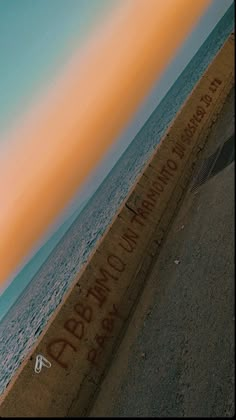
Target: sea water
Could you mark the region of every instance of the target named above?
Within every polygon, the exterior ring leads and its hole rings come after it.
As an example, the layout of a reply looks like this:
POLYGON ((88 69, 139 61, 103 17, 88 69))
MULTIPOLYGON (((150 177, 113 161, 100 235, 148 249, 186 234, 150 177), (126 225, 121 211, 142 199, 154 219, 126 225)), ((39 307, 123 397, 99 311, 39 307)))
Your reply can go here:
POLYGON ((176 81, 172 87, 107 177, 57 246, 0 324, 0 394, 4 391, 15 372, 30 350, 68 289, 76 274, 86 262, 90 254, 97 242, 101 237, 139 175, 147 160, 151 155, 162 137, 168 126, 194 86, 233 29, 234 23, 233 5, 227 12, 202 46, 176 81))

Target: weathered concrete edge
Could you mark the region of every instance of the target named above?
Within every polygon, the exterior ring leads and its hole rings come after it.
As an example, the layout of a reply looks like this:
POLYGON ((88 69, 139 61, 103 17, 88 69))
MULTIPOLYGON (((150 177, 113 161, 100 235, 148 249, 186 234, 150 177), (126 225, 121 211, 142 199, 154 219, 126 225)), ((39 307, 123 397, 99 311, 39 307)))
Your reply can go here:
MULTIPOLYGON (((163 209, 159 224, 156 228, 156 234, 159 238, 160 230, 163 235, 166 229, 167 228, 162 226, 168 226, 169 220, 171 216, 171 211, 175 209, 175 204, 181 196, 181 190, 176 189, 178 186, 182 188, 189 178, 189 173, 185 164, 185 168, 182 172, 175 189, 177 191, 174 198, 166 200, 165 209, 168 207, 168 212, 163 209), (188 172, 186 176, 186 171, 188 172)), ((78 413, 85 412, 89 401, 99 381, 95 381, 94 386, 91 385, 91 378, 87 374, 81 388, 79 397, 77 402, 72 403, 71 407, 67 415, 79 415, 78 413), (81 400, 82 392, 84 393, 84 397, 81 400), (85 383, 87 379, 87 385, 85 383)), ((147 252, 146 261, 140 262, 138 269, 132 277, 132 280, 126 292, 123 296, 121 306, 125 307, 124 311, 128 314, 132 305, 129 300, 130 296, 134 295, 135 284, 138 285, 138 277, 142 279, 141 283, 143 283, 149 265, 148 261, 150 257, 147 252)), ((44 337, 53 321, 57 316, 60 311, 62 306, 85 271, 87 266, 90 262, 111 228, 109 227, 91 256, 87 265, 75 280, 70 290, 66 295, 63 301, 48 325, 48 326, 44 333, 40 337, 40 341, 44 337)), ((233 75, 233 71, 229 76, 228 84, 226 83, 219 102, 215 108, 215 112, 211 116, 211 120, 213 122, 219 112, 225 98, 232 85, 233 75)), ((193 162, 199 149, 203 146, 198 142, 192 152, 188 159, 188 166, 191 166, 190 162, 193 162)), ((167 139, 167 135, 171 130, 181 112, 189 98, 188 98, 182 108, 169 128, 161 143, 163 145, 167 139)), ((129 195, 126 201, 127 202, 135 191, 136 187, 143 175, 141 175, 129 195)), ((30 355, 32 355, 38 344, 38 342, 32 350, 24 365, 18 373, 18 376, 28 362, 30 355)), ((115 216, 112 224, 113 224, 125 205, 122 205, 115 216)), ((146 245, 146 249, 150 249, 150 244, 153 243, 154 234, 146 245)), ((143 172, 144 173, 154 158, 152 157, 147 164, 143 172)), ((197 84, 190 96, 193 96, 199 84, 197 84)), ((210 129, 210 124, 205 132, 205 138, 210 129)), ((137 293, 140 287, 141 286, 137 286, 137 293)), ((106 364, 108 363, 107 356, 106 357, 106 364)), ((130 300, 134 301, 135 297, 130 300)), ((114 347, 115 340, 112 347, 114 347)), ((100 373, 100 380, 102 376, 100 373)), ((15 383, 17 379, 16 377, 14 383, 15 383)))

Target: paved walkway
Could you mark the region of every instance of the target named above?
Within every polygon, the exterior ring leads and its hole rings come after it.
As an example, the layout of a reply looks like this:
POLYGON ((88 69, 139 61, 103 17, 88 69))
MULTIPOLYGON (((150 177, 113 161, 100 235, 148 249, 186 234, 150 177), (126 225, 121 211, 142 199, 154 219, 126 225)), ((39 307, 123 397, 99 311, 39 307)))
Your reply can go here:
MULTIPOLYGON (((193 192, 189 189, 149 278, 143 294, 131 319, 125 335, 90 413, 91 416, 127 416, 180 417, 185 416, 202 417, 232 416, 234 411, 234 230, 234 162, 207 180, 193 192)), ((200 159, 207 158, 234 133, 234 92, 232 91, 228 98, 220 117, 212 130, 208 143, 200 159)))

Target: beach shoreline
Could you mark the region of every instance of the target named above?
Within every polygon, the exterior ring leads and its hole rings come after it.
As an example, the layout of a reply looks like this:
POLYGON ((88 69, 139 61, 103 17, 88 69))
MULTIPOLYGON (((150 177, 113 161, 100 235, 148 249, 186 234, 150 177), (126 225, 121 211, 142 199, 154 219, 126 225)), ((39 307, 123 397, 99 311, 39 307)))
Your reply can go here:
POLYGON ((214 59, 177 114, 125 201, 118 210, 111 223, 91 254, 87 263, 75 279, 41 335, 0 399, 0 414, 8 416, 66 416, 83 415, 102 378, 111 358, 119 336, 126 323, 133 305, 145 282, 145 278, 154 255, 162 245, 162 241, 191 176, 193 165, 198 153, 203 147, 214 123, 234 82, 234 36, 231 35, 214 59), (34 370, 35 359, 37 354, 43 354, 52 364, 51 369, 44 369, 40 375, 35 375, 34 370))

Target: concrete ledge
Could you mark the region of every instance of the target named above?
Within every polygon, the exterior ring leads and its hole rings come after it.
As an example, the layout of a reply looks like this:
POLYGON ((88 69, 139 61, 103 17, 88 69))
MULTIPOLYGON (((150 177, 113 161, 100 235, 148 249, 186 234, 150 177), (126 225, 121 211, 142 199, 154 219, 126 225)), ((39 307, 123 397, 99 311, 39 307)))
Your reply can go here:
POLYGON ((203 148, 210 130, 215 121, 234 82, 234 36, 230 36, 191 93, 180 110, 122 206, 118 211, 111 224, 83 270, 76 277, 71 287, 28 357, 21 366, 1 399, 0 415, 8 417, 63 417, 84 416, 92 399, 96 392, 108 366, 134 304, 145 283, 145 278, 155 255, 158 251, 168 227, 191 176, 193 163, 197 158, 199 151, 203 148), (51 369, 43 368, 39 375, 34 372, 35 361, 38 354, 43 354, 52 364, 51 369))

